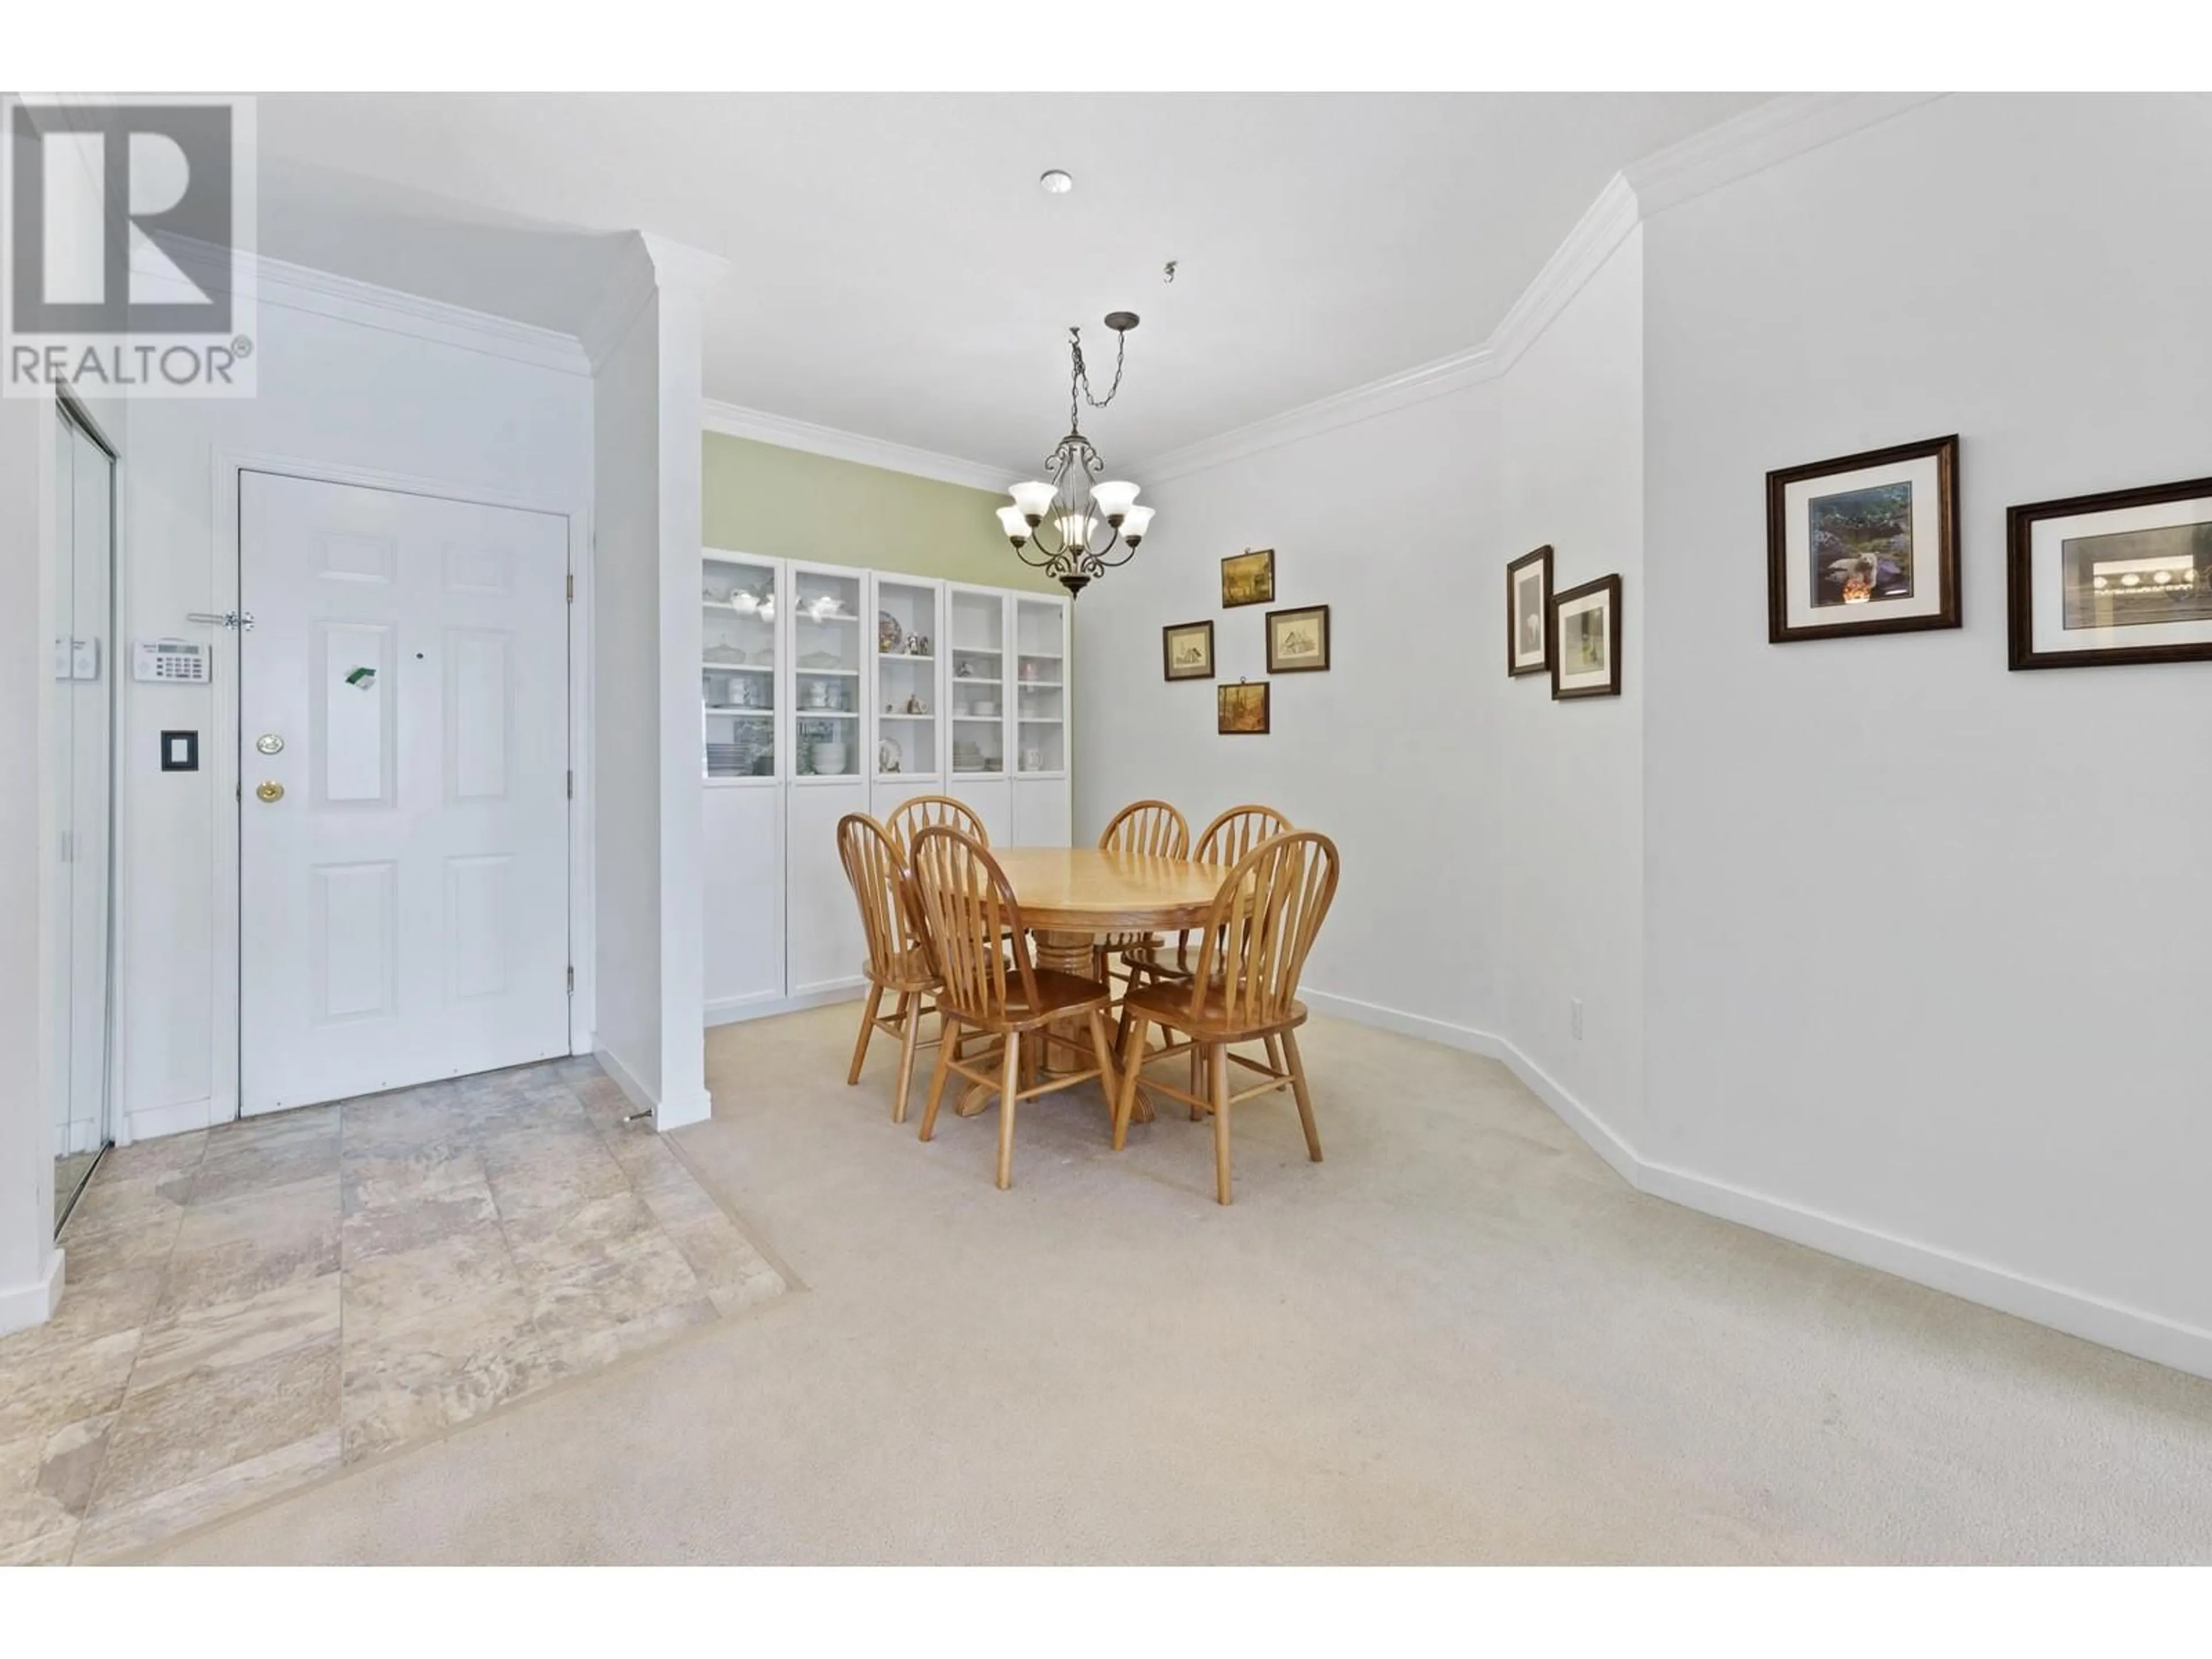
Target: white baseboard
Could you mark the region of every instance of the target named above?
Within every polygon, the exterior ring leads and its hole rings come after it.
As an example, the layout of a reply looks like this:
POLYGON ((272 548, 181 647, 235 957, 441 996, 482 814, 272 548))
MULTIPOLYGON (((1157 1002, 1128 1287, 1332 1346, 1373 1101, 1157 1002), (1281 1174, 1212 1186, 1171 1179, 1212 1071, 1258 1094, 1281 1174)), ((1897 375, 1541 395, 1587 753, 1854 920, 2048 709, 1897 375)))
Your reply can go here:
POLYGON ((1498 1055, 1518 1079, 1596 1152, 1625 1181, 1641 1190, 1649 1190, 1643 1178, 1645 1164, 1628 1143, 1607 1126, 1566 1088, 1512 1044, 1500 1041, 1498 1055))
POLYGON ((866 991, 866 981, 856 978, 816 988, 792 996, 766 994, 712 1000, 705 1004, 704 1024, 710 1026, 742 1022, 858 1000, 866 991))
POLYGON ((652 1115, 656 1131, 665 1132, 709 1119, 712 1110, 711 1097, 703 1088, 686 1097, 657 1097, 617 1054, 609 1049, 595 1049, 592 1057, 636 1109, 652 1115))
POLYGON ((65 1252, 57 1248, 48 1258, 41 1277, 22 1285, 0 1288, 0 1336, 41 1324, 52 1317, 64 1291, 65 1252))
POLYGON ((659 1103, 622 1060, 611 1050, 603 1048, 593 1050, 592 1057, 635 1109, 647 1113, 657 1113, 659 1103))
POLYGON ((2200 1376, 2212 1377, 2212 1333, 2149 1312, 2039 1280, 2002 1267, 1890 1234, 1877 1229, 1675 1167, 1644 1162, 1633 1183, 1644 1192, 2075 1336, 2200 1376))
POLYGON ((712 1100, 709 1093, 702 1087, 688 1098, 668 1098, 662 1101, 654 1115, 654 1126, 657 1131, 664 1133, 708 1120, 712 1115, 712 1100))
POLYGON ((1298 998, 1311 1010, 1493 1058, 1504 1058, 1504 1043, 1494 1035, 1479 1029, 1436 1019, 1334 994, 1301 988, 1298 998))
POLYGON ((1300 996, 1313 1010, 1498 1059, 1630 1185, 1640 1191, 2106 1346, 2197 1376, 2212 1378, 2212 1332, 2063 1286, 1675 1166, 1646 1159, 1571 1093, 1507 1041, 1486 1032, 1337 995, 1303 990, 1300 996))
POLYGON ((214 1122, 214 1103, 208 1097, 155 1107, 131 1109, 122 1114, 123 1129, 118 1137, 118 1145, 125 1146, 146 1139, 207 1128, 214 1122))

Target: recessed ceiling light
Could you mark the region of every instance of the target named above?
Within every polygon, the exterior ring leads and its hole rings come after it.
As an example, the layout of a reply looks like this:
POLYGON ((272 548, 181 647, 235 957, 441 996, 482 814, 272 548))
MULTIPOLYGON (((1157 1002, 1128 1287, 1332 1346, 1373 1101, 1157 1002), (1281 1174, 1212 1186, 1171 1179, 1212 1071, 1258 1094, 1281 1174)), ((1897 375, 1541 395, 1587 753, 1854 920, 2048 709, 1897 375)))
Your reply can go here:
POLYGON ((1042 173, 1039 181, 1041 186, 1048 194, 1060 195, 1067 193, 1073 189, 1073 182, 1071 175, 1063 170, 1053 169, 1042 173))

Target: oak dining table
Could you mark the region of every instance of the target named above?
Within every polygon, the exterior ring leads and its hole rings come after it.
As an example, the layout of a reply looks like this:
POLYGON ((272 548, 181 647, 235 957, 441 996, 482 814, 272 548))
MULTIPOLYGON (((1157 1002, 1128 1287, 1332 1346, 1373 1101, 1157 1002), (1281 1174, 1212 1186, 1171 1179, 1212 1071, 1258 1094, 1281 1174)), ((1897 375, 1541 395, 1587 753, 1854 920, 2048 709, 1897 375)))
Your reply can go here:
MULTIPOLYGON (((1031 933, 1036 965, 1085 977, 1093 973, 1093 949, 1100 935, 1126 933, 1173 933, 1200 927, 1211 910, 1226 872, 1220 866, 1183 860, 1086 848, 1054 847, 994 847, 990 851, 1008 878, 1024 925, 1031 933)), ((958 1111, 981 1105, 973 1090, 958 1111)), ((1139 1117, 1150 1117, 1148 1103, 1140 1091, 1139 1117)), ((1057 1069, 1050 1065, 1048 1044, 1045 1075, 1057 1069)))

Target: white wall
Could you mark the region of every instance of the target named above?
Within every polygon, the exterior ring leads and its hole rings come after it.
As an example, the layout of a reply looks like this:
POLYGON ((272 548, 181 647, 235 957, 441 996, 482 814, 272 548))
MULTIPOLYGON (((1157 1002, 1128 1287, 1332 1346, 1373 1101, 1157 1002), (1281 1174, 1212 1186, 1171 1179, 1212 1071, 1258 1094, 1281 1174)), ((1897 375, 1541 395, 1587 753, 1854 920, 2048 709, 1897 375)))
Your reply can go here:
POLYGON ((1489 1049, 1507 1043, 1620 1134, 1633 1135, 1642 1089, 1640 247, 1633 233, 1504 376, 1158 485, 1158 528, 1131 563, 1088 590, 1079 605, 1077 838, 1087 842, 1127 799, 1157 793, 1183 808, 1194 830, 1223 805, 1258 799, 1336 839, 1344 860, 1342 888, 1307 973, 1308 988, 1426 1034, 1489 1049), (1545 542, 1553 545, 1559 586, 1620 574, 1627 621, 1623 697, 1554 703, 1544 677, 1509 680, 1504 661, 1505 563, 1545 542), (1278 607, 1331 605, 1332 670, 1272 679, 1273 735, 1218 737, 1212 683, 1162 681, 1159 628, 1212 617, 1221 677, 1265 677, 1264 607, 1219 609, 1218 556, 1270 544, 1277 550, 1278 607), (1584 1038, 1570 1036, 1570 1003, 1584 1002, 1584 1038))
POLYGON ((598 860, 594 886, 597 945, 602 965, 626 963, 623 972, 602 971, 597 997, 596 1046, 645 1107, 658 1100, 661 1091, 659 744, 659 336, 657 297, 647 295, 627 328, 596 362, 592 386, 595 407, 594 774, 598 860))
POLYGON ((612 1076, 663 1130, 705 1119, 712 1109, 704 1082, 702 813, 697 668, 702 647, 699 580, 702 501, 698 419, 702 404, 702 291, 726 270, 725 262, 643 233, 624 248, 621 270, 592 335, 597 438, 592 461, 599 508, 594 609, 594 787, 598 846, 595 910, 599 990, 597 1046, 612 1076))
MULTIPOLYGON (((588 508, 592 465, 591 389, 580 352, 568 370, 275 302, 264 289, 260 308, 258 396, 235 401, 147 400, 134 404, 126 454, 125 557, 120 640, 170 635, 218 641, 217 677, 235 677, 235 649, 219 630, 185 622, 185 612, 224 610, 216 595, 235 577, 236 546, 216 546, 214 459, 217 449, 398 474, 562 510, 588 508)), ((125 682, 118 756, 118 1011, 124 1042, 116 1091, 118 1130, 164 1133, 231 1115, 234 1101, 216 1098, 216 987, 236 966, 220 958, 212 879, 218 806, 210 755, 227 738, 216 730, 216 689, 125 682), (163 774, 157 769, 158 732, 176 727, 203 732, 203 771, 163 774)))
POLYGON ((0 610, 0 773, 18 784, 0 792, 0 1046, 16 1060, 0 1079, 0 1334, 46 1317, 53 1267, 51 1127, 48 1101, 51 1019, 46 958, 52 917, 41 918, 42 877, 51 867, 42 750, 47 721, 44 702, 52 694, 46 640, 52 605, 45 550, 52 516, 52 410, 29 399, 0 398, 0 589, 14 599, 0 610))
POLYGON ((1475 667, 1504 703, 1493 771, 1498 1034, 1530 1066, 1615 1136, 1633 1141, 1639 1126, 1644 1081, 1643 781, 1645 634, 1643 539, 1642 262, 1640 234, 1634 230, 1497 385, 1503 404, 1497 531, 1480 543, 1495 625, 1475 667), (1504 680, 1503 565, 1544 544, 1552 544, 1556 592, 1613 573, 1622 576, 1622 696, 1553 702, 1547 675, 1504 680), (1570 1005, 1583 1002, 1583 1033, 1573 1036, 1570 1005))
POLYGON ((1508 691, 1502 663, 1502 545, 1496 533, 1497 387, 1480 386, 1167 482, 1147 490, 1158 525, 1131 562, 1087 589, 1077 604, 1075 841, 1088 845, 1121 805, 1146 796, 1173 801, 1198 831, 1218 810, 1243 801, 1267 804, 1336 841, 1343 863, 1339 896, 1305 972, 1307 987, 1471 1032, 1494 1030, 1497 728, 1508 691), (1265 611, 1313 604, 1331 606, 1332 670, 1273 678, 1271 736, 1218 736, 1214 682, 1163 681, 1161 627, 1212 617, 1219 678, 1266 678, 1265 611), (1275 605, 1220 608, 1219 557, 1269 545, 1277 550, 1275 605))
MULTIPOLYGON (((1079 835, 1135 794, 1162 793, 1199 817, 1229 800, 1268 799, 1345 845, 1346 884, 1308 980, 1367 1018, 1502 1052, 1631 1179, 1649 1190, 2212 1376, 2212 1215, 2201 1194, 2212 1150, 2212 1077, 2202 1056, 2212 868, 2198 853, 2212 805, 2212 665, 2008 673, 2002 509, 2013 503, 2212 474, 2211 97, 1818 100, 1808 124, 1760 118, 1746 148, 1639 170, 1657 204, 1500 378, 1165 481, 1154 539, 1081 604, 1079 835), (1763 475, 1772 468, 1954 431, 1962 434, 1963 630, 1777 647, 1765 642, 1763 475), (1278 680, 1273 738, 1214 738, 1209 686, 1160 683, 1158 628, 1214 615, 1224 673, 1261 672, 1261 612, 1218 611, 1217 557, 1273 543, 1284 603, 1335 605, 1334 672, 1278 680), (1625 575, 1625 697, 1555 708, 1534 681, 1508 684, 1498 663, 1504 563, 1550 541, 1562 586, 1614 569, 1625 575), (1565 1034, 1573 996, 1585 1002, 1585 1039, 1565 1034)), ((1605 234, 1607 198, 1577 235, 1605 234)))
POLYGON ((2212 965, 2212 865, 2202 855, 2212 806, 2212 664, 2008 673, 2003 535, 2007 505, 2212 473, 2212 99, 2203 97, 1948 98, 1661 214, 1645 224, 1649 631, 1647 799, 1650 1024, 1647 1155, 1905 1244, 2198 1329, 2195 1346, 2160 1345, 2044 1297, 1922 1261, 1903 1269, 2201 1369, 2212 1361, 2212 1073, 2203 1042, 2212 965), (1773 647, 1765 642, 1762 476, 1767 469, 1952 432, 1961 434, 1962 630, 1773 647))

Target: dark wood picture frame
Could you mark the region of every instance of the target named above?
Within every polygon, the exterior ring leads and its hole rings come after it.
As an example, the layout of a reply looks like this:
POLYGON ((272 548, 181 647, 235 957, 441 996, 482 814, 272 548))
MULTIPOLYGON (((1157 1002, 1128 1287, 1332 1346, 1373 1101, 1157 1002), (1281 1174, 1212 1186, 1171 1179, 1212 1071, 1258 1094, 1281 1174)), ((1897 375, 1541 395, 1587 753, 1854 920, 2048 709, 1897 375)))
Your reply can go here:
POLYGON ((1220 561, 1222 580, 1221 602, 1224 608, 1238 608, 1256 604, 1273 604, 1276 596, 1274 549, 1247 549, 1237 555, 1225 556, 1220 561), (1265 591, 1243 599, 1231 599, 1228 586, 1230 565, 1241 560, 1265 559, 1265 591))
POLYGON ((1254 682, 1241 680, 1232 684, 1217 684, 1217 735, 1268 735, 1271 730, 1271 687, 1267 681, 1254 682), (1258 693, 1260 723, 1257 727, 1233 727, 1226 724, 1228 717, 1227 701, 1233 693, 1258 693))
POLYGON ((1615 573, 1553 594, 1547 608, 1547 652, 1552 698, 1556 701, 1620 696, 1622 690, 1621 657, 1623 633, 1621 577, 1615 573), (1603 685, 1562 688, 1563 653, 1559 643, 1559 611, 1565 604, 1601 592, 1607 595, 1607 682, 1603 685))
POLYGON ((1267 664, 1269 674, 1328 671, 1331 665, 1331 644, 1329 606, 1323 605, 1279 609, 1266 614, 1267 664), (1320 660, 1312 662, 1286 664, 1278 659, 1276 634, 1278 618, 1316 616, 1320 618, 1320 660))
POLYGON ((1553 586, 1553 548, 1547 544, 1511 562, 1506 568, 1506 588, 1505 625, 1507 632, 1507 671, 1510 678, 1548 673, 1552 653, 1549 605, 1553 586), (1540 564, 1542 599, 1539 609, 1544 637, 1540 659, 1526 664, 1518 663, 1516 593, 1518 574, 1533 564, 1540 564))
MULTIPOLYGON (((1958 438, 1956 434, 1770 471, 1767 475, 1767 537, 1770 643, 1778 643, 1960 628, 1960 556, 1957 522, 1958 438), (1936 462, 1938 545, 1933 571, 1939 587, 1939 607, 1933 613, 1885 617, 1876 612, 1856 620, 1816 627, 1792 626, 1789 619, 1790 582, 1804 573, 1792 571, 1788 551, 1786 493, 1791 485, 1910 460, 1932 459, 1936 462)), ((1916 580, 1919 573, 1919 551, 1914 551, 1916 580)))
POLYGON ((2212 641, 2098 648, 2071 652, 2036 651, 2033 645, 2033 532, 2035 524, 2045 520, 2203 498, 2207 502, 2206 521, 2212 521, 2212 477, 2013 506, 2007 512, 2008 668, 2014 671, 2082 666, 2137 665, 2212 660, 2212 641))
POLYGON ((1163 654, 1164 678, 1170 682, 1213 679, 1216 674, 1214 623, 1211 619, 1163 626, 1163 654), (1172 659, 1173 635, 1200 629, 1206 632, 1206 665, 1203 672, 1191 671, 1177 672, 1172 659))

